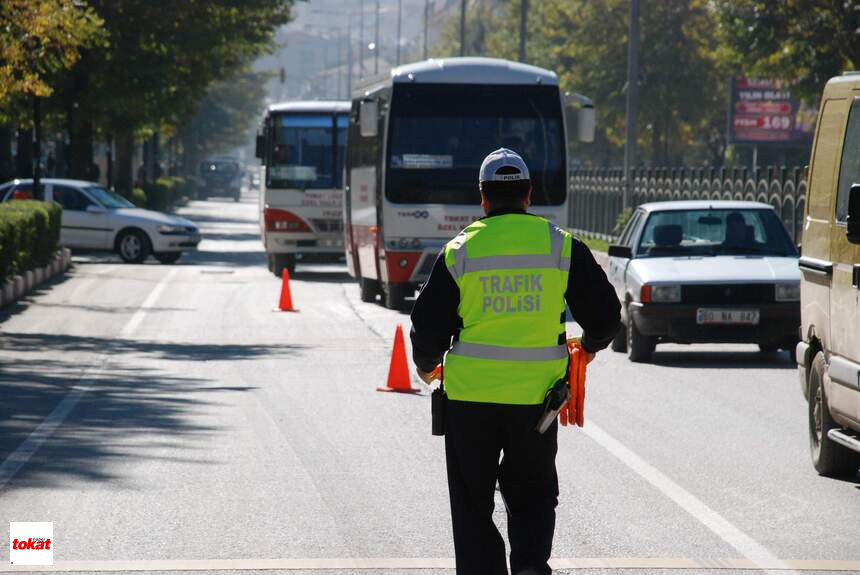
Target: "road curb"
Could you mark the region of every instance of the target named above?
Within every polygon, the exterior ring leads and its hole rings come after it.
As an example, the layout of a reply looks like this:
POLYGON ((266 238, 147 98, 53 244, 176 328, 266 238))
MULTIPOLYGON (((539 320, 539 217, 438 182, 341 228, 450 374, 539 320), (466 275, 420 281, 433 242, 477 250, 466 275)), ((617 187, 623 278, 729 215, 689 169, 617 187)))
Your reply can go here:
POLYGON ((28 270, 21 275, 14 276, 4 284, 0 284, 0 308, 19 299, 29 293, 48 280, 65 272, 71 266, 71 251, 67 248, 61 248, 60 252, 45 266, 32 270, 28 270))

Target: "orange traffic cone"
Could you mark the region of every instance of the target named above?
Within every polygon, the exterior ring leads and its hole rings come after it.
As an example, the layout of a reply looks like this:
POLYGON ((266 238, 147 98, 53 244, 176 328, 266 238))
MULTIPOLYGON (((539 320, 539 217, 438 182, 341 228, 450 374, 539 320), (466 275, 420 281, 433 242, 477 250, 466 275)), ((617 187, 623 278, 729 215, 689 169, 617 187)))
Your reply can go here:
POLYGON ((279 303, 279 311, 297 311, 293 306, 289 284, 289 270, 285 267, 282 274, 282 286, 279 303))
POLYGON ((377 388, 377 391, 388 392, 415 393, 419 393, 420 390, 412 387, 407 360, 404 338, 401 324, 396 329, 394 344, 390 362, 387 383, 385 387, 377 388))

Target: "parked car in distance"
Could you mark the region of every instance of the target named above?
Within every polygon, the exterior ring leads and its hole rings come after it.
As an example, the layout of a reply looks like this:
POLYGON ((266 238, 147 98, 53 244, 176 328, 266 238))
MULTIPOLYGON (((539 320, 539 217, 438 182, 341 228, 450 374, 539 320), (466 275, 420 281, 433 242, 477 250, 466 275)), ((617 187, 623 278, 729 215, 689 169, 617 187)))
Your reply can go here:
POLYGON ((206 199, 217 196, 231 197, 235 202, 239 202, 241 193, 242 173, 241 164, 234 158, 214 158, 200 163, 199 172, 203 185, 199 188, 198 195, 199 199, 206 199))
POLYGON ((733 201, 669 201, 641 205, 636 209, 616 244, 609 247, 609 277, 622 303, 622 328, 611 346, 616 351, 627 352, 632 362, 648 362, 658 343, 757 343, 763 352, 795 349, 800 322, 798 253, 785 227, 771 206, 762 203, 733 201))
POLYGON ((811 457, 815 469, 822 475, 855 475, 860 467, 860 98, 860 76, 855 73, 830 80, 824 89, 810 164, 801 257, 799 263, 801 274, 801 340, 795 349, 802 391, 808 402, 808 422, 811 457))
POLYGON ((30 198, 56 202, 63 208, 60 244, 73 249, 115 251, 125 262, 141 263, 151 254, 160 262, 166 264, 175 263, 184 251, 195 251, 201 238, 198 228, 189 220, 176 216, 138 208, 122 196, 96 183, 76 179, 42 179, 39 193, 33 193, 33 183, 31 179, 14 180, 0 186, 0 201, 30 198))

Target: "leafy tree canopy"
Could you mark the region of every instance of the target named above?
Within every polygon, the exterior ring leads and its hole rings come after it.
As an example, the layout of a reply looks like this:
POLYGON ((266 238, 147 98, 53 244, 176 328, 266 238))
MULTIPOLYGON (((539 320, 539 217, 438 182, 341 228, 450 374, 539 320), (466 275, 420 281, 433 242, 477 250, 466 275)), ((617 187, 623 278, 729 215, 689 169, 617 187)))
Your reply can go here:
POLYGON ((103 22, 90 7, 74 0, 4 0, 0 12, 0 109, 8 112, 14 99, 27 95, 51 96, 58 73, 70 67, 78 61, 82 51, 103 44, 105 36, 101 27, 103 22))
POLYGON ((816 100, 828 79, 850 69, 860 69, 860 2, 849 0, 782 0, 778 2, 767 0, 715 0, 722 36, 729 50, 729 58, 735 69, 748 75, 796 82, 796 90, 808 100, 816 100))

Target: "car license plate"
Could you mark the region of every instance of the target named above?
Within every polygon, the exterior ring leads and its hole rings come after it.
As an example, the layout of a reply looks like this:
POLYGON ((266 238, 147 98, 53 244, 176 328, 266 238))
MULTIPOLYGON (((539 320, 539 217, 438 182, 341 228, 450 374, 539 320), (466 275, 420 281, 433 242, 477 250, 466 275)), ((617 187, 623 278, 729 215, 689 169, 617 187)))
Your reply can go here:
POLYGON ((704 308, 698 308, 697 313, 697 324, 702 325, 716 324, 719 325, 758 325, 760 313, 758 309, 726 309, 704 308))

